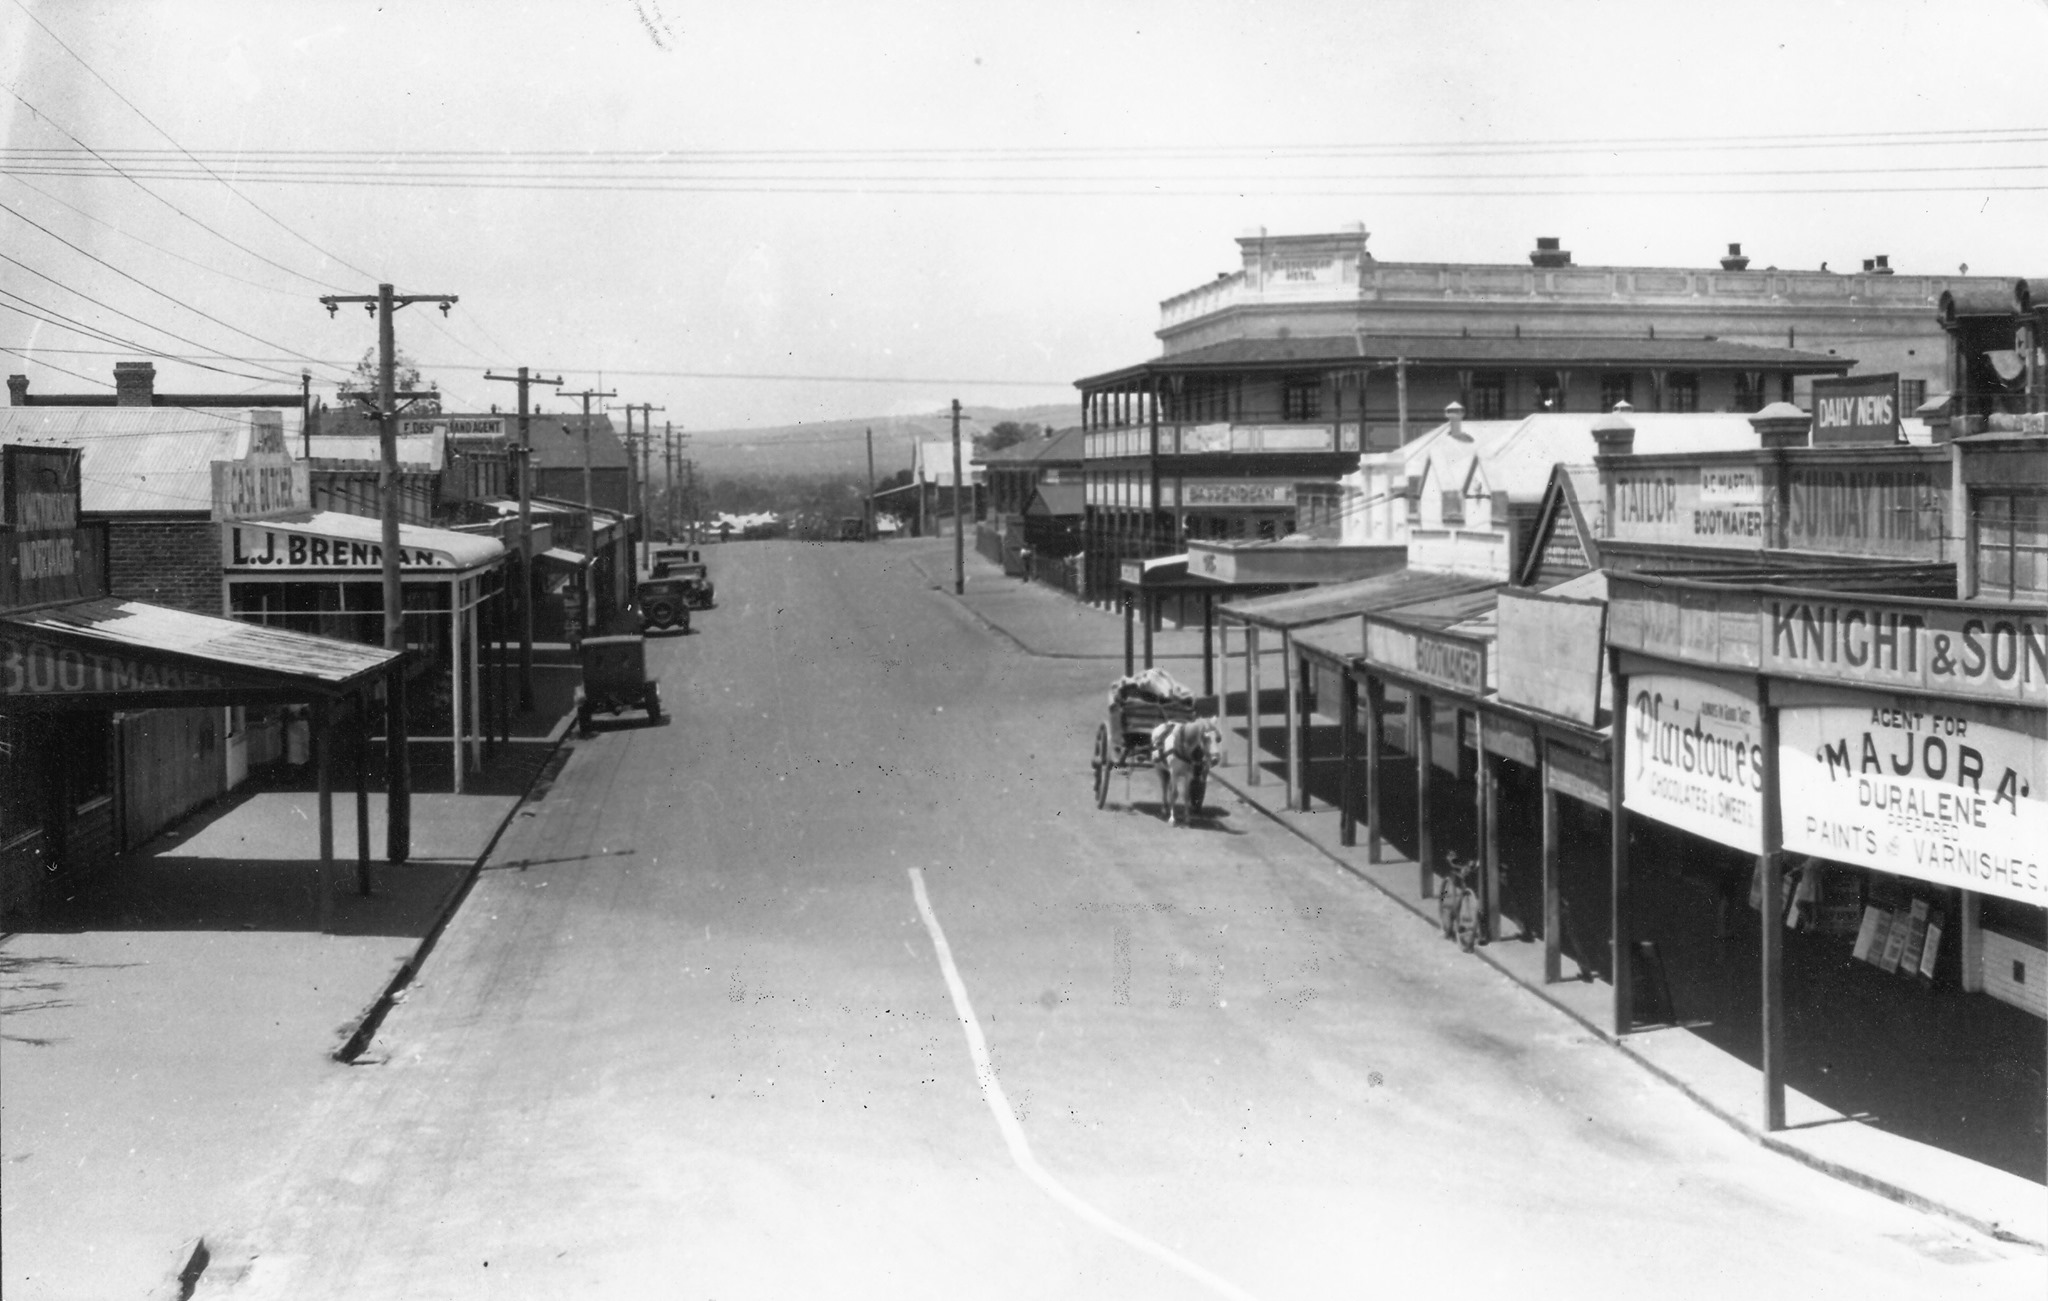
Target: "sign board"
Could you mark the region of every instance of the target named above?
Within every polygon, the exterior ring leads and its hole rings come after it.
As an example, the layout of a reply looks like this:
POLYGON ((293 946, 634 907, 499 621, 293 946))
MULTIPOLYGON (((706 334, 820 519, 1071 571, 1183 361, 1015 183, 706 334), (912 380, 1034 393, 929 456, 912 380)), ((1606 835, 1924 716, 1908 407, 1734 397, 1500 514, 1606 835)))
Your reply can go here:
POLYGON ((1757 701, 1720 686, 1673 675, 1649 674, 1629 678, 1627 685, 1624 803, 1627 808, 1743 852, 1761 853, 1764 764, 1757 701))
POLYGON ((1187 479, 1182 482, 1180 504, 1189 509, 1212 508, 1292 508, 1295 503, 1295 486, 1293 481, 1257 481, 1210 479, 1187 479))
POLYGON ((1287 425, 1257 426, 1257 450, 1270 452, 1283 451, 1330 451, 1336 447, 1335 429, 1331 426, 1287 425))
POLYGON ((505 419, 501 416, 431 416, 427 417, 402 417, 398 422, 398 434, 403 435, 424 435, 440 433, 449 437, 505 438, 505 419))
POLYGON ((79 527, 81 449, 75 448, 8 446, 0 449, 0 569, 0 608, 38 605, 101 594, 98 564, 93 562, 98 548, 88 548, 79 527))
POLYGON ((1366 657, 1371 663, 1421 683, 1440 687, 1451 693, 1475 698, 1484 692, 1486 684, 1486 643, 1482 640, 1429 632, 1367 618, 1365 631, 1366 657))
POLYGON ((1603 810, 1609 808, 1609 770, 1602 760, 1553 744, 1545 747, 1544 775, 1548 788, 1562 795, 1603 810))
MULTIPOLYGON (((381 571, 383 551, 380 543, 353 538, 271 528, 258 523, 232 523, 223 529, 223 566, 238 570, 381 571)), ((400 566, 409 569, 462 569, 453 556, 434 547, 401 547, 400 566)))
POLYGON ((1499 696, 1504 701, 1569 719, 1588 727, 1597 726, 1604 662, 1605 602, 1546 596, 1504 587, 1497 597, 1497 644, 1514 647, 1516 654, 1496 656, 1499 696))
POLYGON ((1228 452, 1231 446, 1230 425, 1226 423, 1182 426, 1179 433, 1179 446, 1181 454, 1219 453, 1228 452))
POLYGON ((257 518, 311 507, 308 465, 281 452, 254 452, 244 461, 212 461, 212 519, 218 523, 257 518))
POLYGON ((1143 563, 1136 561, 1125 561, 1120 564, 1120 576, 1122 583, 1130 585, 1142 585, 1144 569, 1143 563))
POLYGON ((1761 549, 1767 544, 1766 511, 1760 471, 1754 465, 1666 465, 1640 470, 1617 470, 1609 476, 1610 509, 1606 512, 1608 536, 1616 540, 1728 548, 1761 549))
POLYGON ((1951 475, 1949 463, 1943 461, 1912 464, 1802 464, 1789 467, 1785 546, 1789 548, 1941 561, 1947 529, 1951 475))
POLYGON ((220 689, 227 683, 217 674, 165 664, 157 660, 59 645, 12 631, 0 633, 0 696, 46 697, 220 689))
POLYGON ((1785 848, 1947 886, 1959 887, 2048 907, 2048 790, 2041 789, 2048 770, 2048 740, 1994 725, 1984 710, 1929 711, 1926 702, 1900 698, 1859 706, 1837 705, 1780 709, 1780 772, 1785 848))
POLYGON ((1995 606, 1890 601, 1868 598, 1804 598, 1771 594, 1759 596, 1762 619, 1761 668, 1770 673, 1807 680, 2048 706, 2048 611, 2016 611, 1995 606))
POLYGON ((1760 660, 1761 622, 1754 593, 1737 590, 1702 590, 1614 573, 1609 580, 1607 634, 1610 645, 1651 655, 1714 666, 1755 670, 1760 660))
POLYGON ((1811 442, 1814 446, 1845 444, 1891 444, 1901 441, 1900 414, 1898 407, 1898 373, 1881 373, 1829 379, 1816 377, 1812 382, 1813 419, 1811 442))

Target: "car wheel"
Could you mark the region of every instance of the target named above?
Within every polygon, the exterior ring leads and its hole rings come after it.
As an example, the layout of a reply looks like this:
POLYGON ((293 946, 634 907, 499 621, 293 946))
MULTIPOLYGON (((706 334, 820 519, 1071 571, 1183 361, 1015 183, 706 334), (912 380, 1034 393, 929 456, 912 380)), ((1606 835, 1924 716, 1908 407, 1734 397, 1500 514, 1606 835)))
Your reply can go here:
POLYGON ((665 598, 649 602, 644 611, 644 621, 652 627, 665 627, 677 621, 679 607, 673 602, 665 598))

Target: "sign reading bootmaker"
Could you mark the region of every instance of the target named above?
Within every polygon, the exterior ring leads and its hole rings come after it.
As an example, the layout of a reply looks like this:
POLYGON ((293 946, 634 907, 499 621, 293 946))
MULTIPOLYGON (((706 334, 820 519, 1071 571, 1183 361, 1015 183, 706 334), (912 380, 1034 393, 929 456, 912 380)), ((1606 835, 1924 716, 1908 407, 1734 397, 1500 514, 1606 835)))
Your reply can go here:
POLYGON ((1647 674, 1629 678, 1624 803, 1627 808, 1741 851, 1760 854, 1762 848, 1762 798, 1764 767, 1756 701, 1722 687, 1679 676, 1647 674))
POLYGON ((1486 646, 1483 641, 1427 632, 1367 618, 1365 630, 1367 659, 1390 671, 1467 696, 1479 696, 1486 688, 1486 646))
POLYGON ((2001 712, 1962 705, 1938 706, 1904 697, 1873 705, 1830 705, 1781 709, 1779 766, 1787 849, 2048 907, 2048 806, 2039 787, 2048 766, 2048 740, 1996 725, 2001 712))

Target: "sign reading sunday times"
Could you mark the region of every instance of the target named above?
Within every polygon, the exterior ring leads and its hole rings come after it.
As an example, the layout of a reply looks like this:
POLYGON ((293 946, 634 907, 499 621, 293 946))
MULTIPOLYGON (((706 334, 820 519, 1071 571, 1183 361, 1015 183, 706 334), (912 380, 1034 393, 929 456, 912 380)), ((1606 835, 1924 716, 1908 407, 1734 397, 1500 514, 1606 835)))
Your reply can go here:
POLYGON ((1901 441, 1897 373, 1883 373, 1833 379, 1815 379, 1811 385, 1814 414, 1811 437, 1812 446, 1848 444, 1887 444, 1901 441))
POLYGON ((1780 711, 1779 773, 1786 849, 2048 907, 2048 793, 2039 788, 2048 766, 2048 740, 1996 726, 1982 709, 1934 706, 1904 697, 1870 706, 1787 707, 1780 711))
POLYGON ((1624 803, 1627 808, 1740 851, 1761 853, 1764 767, 1757 701, 1719 686, 1684 677, 1648 673, 1629 678, 1624 803))

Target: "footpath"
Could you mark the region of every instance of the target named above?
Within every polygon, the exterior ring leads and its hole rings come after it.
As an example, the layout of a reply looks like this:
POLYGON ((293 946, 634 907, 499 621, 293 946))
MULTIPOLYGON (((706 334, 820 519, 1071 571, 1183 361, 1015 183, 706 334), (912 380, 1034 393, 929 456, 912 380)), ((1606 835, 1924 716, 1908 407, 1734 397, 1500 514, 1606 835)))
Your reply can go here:
MULTIPOLYGON (((1552 1004, 1717 1117, 1773 1151, 1890 1199, 1957 1220, 2004 1240, 2048 1248, 2048 1186, 1898 1135, 1787 1089, 1787 1128, 1772 1133, 1762 1130, 1760 1071, 1683 1027, 1656 1027, 1617 1037, 1612 1032, 1612 989, 1607 983, 1583 978, 1567 956, 1560 983, 1544 983, 1541 945, 1507 941, 1481 946, 1473 956, 1552 1004)), ((1012 644, 1033 655, 1104 660, 1104 686, 1123 669, 1122 614, 1087 605, 1051 588, 1003 575, 998 567, 971 550, 967 553, 965 594, 952 598, 1012 644)), ((1419 924, 1437 927, 1436 904, 1421 893, 1418 866, 1387 842, 1379 863, 1367 863, 1365 846, 1341 846, 1337 811, 1324 804, 1307 813, 1287 808, 1281 756, 1264 752, 1248 765, 1243 727, 1229 727, 1225 762, 1212 777, 1243 802, 1324 853, 1333 863, 1416 915, 1419 924)), ((1200 630, 1156 631, 1154 661, 1183 680, 1199 680, 1200 630)), ((935 587, 952 596, 953 557, 949 546, 914 558, 935 587)))

